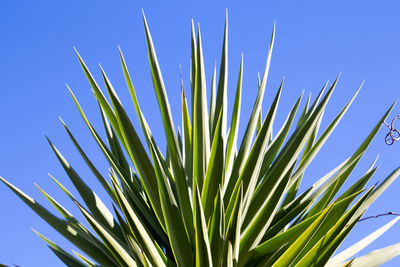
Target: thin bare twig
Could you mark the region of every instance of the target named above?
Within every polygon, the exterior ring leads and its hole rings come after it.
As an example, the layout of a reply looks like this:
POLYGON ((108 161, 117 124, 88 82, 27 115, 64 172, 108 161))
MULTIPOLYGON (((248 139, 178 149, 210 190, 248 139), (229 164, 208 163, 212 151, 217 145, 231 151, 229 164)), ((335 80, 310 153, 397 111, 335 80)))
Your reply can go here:
POLYGON ((390 212, 385 213, 376 215, 369 216, 361 219, 360 218, 359 222, 370 219, 375 218, 386 216, 392 215, 396 216, 400 216, 400 213, 390 212))
POLYGON ((389 132, 385 137, 385 142, 387 145, 391 145, 396 141, 400 140, 400 131, 395 128, 394 125, 395 121, 398 119, 400 119, 400 115, 397 115, 392 121, 392 122, 390 125, 384 121, 382 122, 389 128, 389 132))

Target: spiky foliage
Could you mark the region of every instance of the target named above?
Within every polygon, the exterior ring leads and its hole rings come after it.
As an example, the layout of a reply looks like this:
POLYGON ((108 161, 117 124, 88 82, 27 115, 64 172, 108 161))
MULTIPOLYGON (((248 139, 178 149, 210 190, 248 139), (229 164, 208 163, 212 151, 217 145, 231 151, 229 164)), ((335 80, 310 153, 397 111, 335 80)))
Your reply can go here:
POLYGON ((358 252, 393 225, 397 219, 336 256, 332 256, 369 206, 398 177, 399 169, 390 174, 380 185, 363 189, 377 169, 373 164, 360 179, 340 195, 338 193, 364 153, 392 107, 376 123, 375 127, 352 155, 303 192, 298 192, 305 171, 351 105, 359 89, 325 130, 320 132, 321 119, 338 79, 330 85, 326 84, 313 102, 309 99, 300 114, 297 124, 293 124, 302 96, 296 101, 279 131, 273 134, 272 130, 283 85, 283 80, 265 116, 261 112, 274 42, 275 26, 273 30, 264 71, 259 82, 258 93, 241 142, 237 142, 242 88, 243 59, 240 65, 231 119, 227 114, 228 25, 226 20, 219 74, 217 79, 215 69, 212 81, 210 105, 207 104, 205 75, 200 28, 196 34, 192 21, 190 82, 191 86, 190 108, 182 86, 182 131, 177 131, 147 22, 143 16, 153 83, 162 118, 166 140, 166 151, 164 155, 156 142, 142 112, 124 57, 120 51, 122 67, 145 140, 141 140, 106 74, 101 70, 109 101, 105 96, 79 54, 78 59, 98 101, 108 140, 103 140, 88 120, 75 95, 69 90, 83 119, 110 165, 108 179, 94 166, 63 121, 63 126, 77 149, 110 198, 101 201, 49 140, 51 147, 81 197, 76 199, 58 180, 54 180, 78 207, 95 233, 91 231, 45 191, 40 190, 62 215, 62 219, 50 213, 47 209, 5 180, 0 179, 41 217, 86 255, 76 253, 76 257, 67 252, 42 235, 52 251, 68 266, 289 266, 327 266, 378 264, 400 253, 398 244, 359 258, 353 258, 358 252), (109 210, 103 202, 112 200, 113 211, 109 210))

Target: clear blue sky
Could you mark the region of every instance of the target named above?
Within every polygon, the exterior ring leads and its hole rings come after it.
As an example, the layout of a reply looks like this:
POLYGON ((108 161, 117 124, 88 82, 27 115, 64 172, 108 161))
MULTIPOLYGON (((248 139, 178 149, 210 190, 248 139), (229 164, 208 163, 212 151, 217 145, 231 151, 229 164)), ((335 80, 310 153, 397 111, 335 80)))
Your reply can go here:
MULTIPOLYGON (((215 60, 219 61, 226 7, 229 13, 229 104, 231 109, 241 53, 244 52, 244 79, 242 119, 247 119, 256 94, 257 72, 263 71, 269 39, 274 19, 277 24, 276 40, 265 101, 266 108, 284 75, 286 79, 277 122, 281 123, 295 100, 303 89, 315 95, 326 80, 333 80, 339 73, 343 74, 326 113, 324 126, 343 106, 364 79, 365 85, 359 96, 306 175, 305 183, 310 184, 350 155, 357 147, 386 109, 399 97, 400 53, 400 3, 396 1, 247 1, 202 1, 202 5, 189 1, 167 1, 150 4, 144 1, 70 1, 3 1, 0 10, 0 124, 0 174, 40 202, 48 204, 33 183, 38 184, 81 218, 80 214, 46 174, 50 173, 70 188, 72 187, 43 136, 48 135, 74 167, 104 197, 103 193, 71 144, 58 119, 58 114, 62 117, 103 172, 107 172, 107 166, 78 113, 65 87, 67 81, 97 128, 101 126, 96 104, 72 48, 76 47, 94 73, 100 78, 96 64, 101 63, 117 89, 128 110, 134 115, 119 63, 117 44, 123 49, 145 114, 159 142, 164 142, 156 100, 152 87, 141 15, 142 7, 146 13, 163 73, 176 123, 180 121, 179 65, 181 63, 185 82, 188 86, 190 47, 190 18, 201 23, 207 77, 209 82, 215 60)), ((36 229, 69 251, 74 248, 45 223, 4 186, 0 184, 0 263, 27 266, 63 266, 60 262, 30 228, 36 229)), ((369 184, 380 181, 399 165, 400 142, 390 147, 383 142, 387 129, 383 127, 351 178, 352 182, 361 175, 379 153, 380 168, 369 184)), ((398 181, 367 211, 368 215, 393 211, 400 212, 400 182, 398 181)), ((380 218, 359 224, 342 247, 347 247, 392 218, 380 218)), ((397 225, 363 252, 400 242, 400 225, 397 225)), ((399 266, 400 259, 395 259, 385 266, 399 266)), ((400 114, 400 107, 395 107, 392 116, 400 114)))

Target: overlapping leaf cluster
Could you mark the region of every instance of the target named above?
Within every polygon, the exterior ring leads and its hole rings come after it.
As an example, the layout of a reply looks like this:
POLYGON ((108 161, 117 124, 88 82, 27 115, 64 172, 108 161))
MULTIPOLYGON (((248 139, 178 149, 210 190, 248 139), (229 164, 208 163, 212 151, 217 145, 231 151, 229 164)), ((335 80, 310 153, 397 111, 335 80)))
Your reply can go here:
POLYGON ((338 80, 324 86, 315 100, 308 99, 303 109, 299 112, 302 94, 294 104, 281 128, 274 135, 272 130, 283 85, 283 80, 265 116, 261 111, 274 42, 275 26, 272 33, 264 73, 259 80, 258 93, 241 142, 238 142, 238 134, 242 87, 243 59, 240 64, 232 115, 228 119, 227 104, 228 54, 228 28, 226 19, 220 68, 218 78, 215 70, 212 78, 210 104, 207 103, 205 74, 200 29, 196 32, 192 21, 191 54, 191 100, 187 100, 182 86, 182 121, 181 130, 175 126, 162 76, 147 23, 143 15, 152 78, 166 136, 166 150, 164 154, 157 145, 140 106, 124 57, 120 51, 122 67, 145 140, 141 140, 106 74, 101 70, 109 101, 105 96, 79 54, 78 58, 99 104, 107 139, 103 140, 88 120, 75 95, 69 90, 83 119, 110 165, 108 179, 95 167, 64 122, 64 127, 76 148, 111 199, 101 200, 78 174, 50 141, 51 147, 80 195, 77 199, 57 180, 53 179, 79 208, 95 233, 82 224, 58 202, 40 188, 45 197, 57 208, 63 218, 56 217, 44 207, 5 180, 0 179, 40 216, 81 251, 74 256, 39 234, 48 244, 51 250, 68 266, 321 266, 366 266, 365 262, 378 264, 400 253, 400 245, 395 245, 355 259, 357 253, 392 226, 398 219, 391 222, 353 246, 332 258, 334 253, 368 207, 399 175, 400 169, 396 170, 378 186, 363 189, 377 169, 374 162, 361 178, 346 190, 339 191, 357 164, 393 106, 382 117, 354 154, 303 192, 298 192, 305 171, 351 105, 359 89, 324 131, 320 131, 320 125, 326 107, 338 80), (113 210, 109 210, 103 202, 112 200, 113 210), (298 112, 297 124, 293 121, 298 112))

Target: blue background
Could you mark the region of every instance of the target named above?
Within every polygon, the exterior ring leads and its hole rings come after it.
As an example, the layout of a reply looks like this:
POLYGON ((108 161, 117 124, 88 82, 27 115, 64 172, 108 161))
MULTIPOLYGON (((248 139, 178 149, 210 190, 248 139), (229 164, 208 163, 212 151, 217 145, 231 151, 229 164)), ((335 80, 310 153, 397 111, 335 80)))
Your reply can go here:
MULTIPOLYGON (((323 128, 342 108, 365 78, 365 85, 351 108, 306 174, 304 182, 306 186, 311 184, 353 153, 385 111, 399 96, 400 52, 400 3, 396 1, 300 1, 213 1, 204 1, 200 5, 189 1, 142 2, 137 1, 10 1, 2 0, 0 11, 0 175, 54 211, 32 183, 37 183, 81 219, 80 213, 46 174, 50 173, 71 189, 71 185, 43 136, 48 135, 72 165, 101 196, 105 195, 75 150, 58 119, 58 114, 62 117, 101 171, 107 173, 107 165, 80 116, 65 86, 66 81, 70 85, 96 128, 100 130, 102 126, 96 103, 74 53, 73 46, 77 48, 100 82, 97 64, 101 63, 113 83, 137 127, 138 124, 120 66, 117 47, 118 43, 124 52, 143 111, 158 142, 163 146, 164 142, 160 117, 151 80, 140 8, 145 10, 163 74, 176 124, 180 124, 180 103, 179 64, 181 64, 186 88, 189 89, 190 37, 190 17, 201 24, 207 79, 209 85, 215 60, 219 64, 226 7, 229 13, 229 110, 231 110, 241 53, 244 57, 243 99, 240 130, 242 134, 256 95, 257 73, 263 71, 273 20, 277 23, 276 40, 264 104, 265 112, 284 75, 286 79, 276 124, 276 130, 284 120, 291 106, 302 90, 315 96, 327 79, 334 80, 339 73, 343 74, 324 117, 323 128)), ((29 209, 5 185, 0 185, 0 263, 27 266, 62 266, 61 262, 29 228, 35 229, 69 251, 74 248, 29 209)), ((400 142, 388 147, 383 141, 388 129, 383 126, 365 156, 350 178, 348 184, 361 176, 379 153, 380 168, 369 185, 382 180, 399 165, 400 142)), ((370 215, 391 211, 400 212, 399 199, 400 182, 396 181, 366 213, 370 215)), ((347 247, 393 218, 386 217, 359 223, 341 248, 347 247)), ((400 225, 396 225, 359 255, 400 241, 400 225)), ((384 266, 399 266, 400 260, 395 259, 384 266)), ((400 109, 396 107, 390 117, 400 114, 400 109)))

